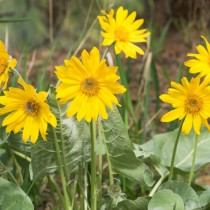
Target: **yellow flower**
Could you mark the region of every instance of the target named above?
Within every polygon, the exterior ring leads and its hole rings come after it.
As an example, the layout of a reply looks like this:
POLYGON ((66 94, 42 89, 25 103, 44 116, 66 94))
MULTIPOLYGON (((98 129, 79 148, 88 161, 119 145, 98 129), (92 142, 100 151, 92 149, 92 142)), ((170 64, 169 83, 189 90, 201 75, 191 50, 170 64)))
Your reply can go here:
POLYGON ((96 121, 99 114, 103 119, 107 119, 108 117, 105 106, 107 106, 112 110, 112 103, 116 104, 120 106, 117 99, 113 94, 119 94, 125 92, 126 89, 118 83, 119 77, 116 73, 118 67, 110 67, 106 65, 106 60, 104 59, 100 61, 100 57, 99 50, 94 47, 89 54, 86 50, 83 50, 81 58, 82 62, 76 57, 72 56, 70 60, 65 60, 65 66, 56 66, 56 74, 61 82, 56 91, 58 96, 55 96, 61 100, 58 101, 62 104, 64 104, 71 100, 72 101, 67 111, 67 116, 70 117, 77 113, 77 120, 80 121, 84 118, 88 123, 92 119, 96 121))
POLYGON ((11 58, 6 51, 5 47, 2 41, 0 41, 0 88, 4 90, 5 88, 6 90, 8 80, 9 78, 9 74, 10 68, 15 67, 17 63, 17 61, 16 60, 11 58))
POLYGON ((50 111, 49 105, 45 103, 46 98, 48 93, 43 91, 37 93, 33 86, 25 83, 23 81, 20 77, 17 82, 23 87, 23 89, 10 87, 8 91, 4 91, 5 96, 0 96, 0 104, 4 105, 4 107, 0 109, 0 115, 4 114, 9 113, 4 119, 1 126, 6 126, 6 132, 12 131, 17 134, 23 127, 23 131, 22 138, 25 143, 30 137, 31 143, 36 143, 39 133, 40 132, 43 139, 46 140, 46 136, 47 124, 49 123, 56 128, 57 122, 55 117, 50 111))
POLYGON ((182 133, 188 134, 193 126, 194 130, 197 135, 200 135, 200 130, 201 124, 206 125, 207 120, 210 116, 210 76, 206 76, 201 83, 200 78, 198 75, 196 78, 192 78, 189 83, 186 77, 182 77, 181 84, 175 82, 171 82, 172 88, 168 88, 168 93, 160 96, 160 98, 163 102, 171 104, 174 110, 170 111, 161 117, 161 122, 169 122, 178 119, 180 120, 185 119, 182 128, 182 133))
POLYGON ((135 20, 136 16, 136 12, 132 12, 128 17, 128 10, 124 10, 122 6, 120 7, 119 7, 116 13, 116 19, 112 16, 114 16, 114 12, 113 8, 107 15, 104 10, 101 12, 105 15, 101 16, 98 16, 98 19, 102 29, 103 29, 102 35, 104 39, 102 45, 104 46, 108 46, 114 43, 115 43, 115 51, 117 55, 123 51, 124 52, 126 57, 136 58, 136 53, 137 53, 143 56, 144 52, 140 47, 132 43, 146 42, 146 37, 150 35, 150 33, 146 29, 138 30, 141 25, 143 24, 144 20, 142 19, 135 20))
POLYGON ((210 45, 206 38, 203 36, 201 36, 204 40, 206 44, 207 49, 205 49, 202 45, 198 45, 196 48, 198 52, 198 54, 188 53, 187 56, 192 57, 196 57, 193 59, 189 60, 184 63, 187 67, 191 67, 190 68, 189 72, 194 74, 196 73, 200 73, 200 76, 204 76, 208 74, 210 74, 210 45))

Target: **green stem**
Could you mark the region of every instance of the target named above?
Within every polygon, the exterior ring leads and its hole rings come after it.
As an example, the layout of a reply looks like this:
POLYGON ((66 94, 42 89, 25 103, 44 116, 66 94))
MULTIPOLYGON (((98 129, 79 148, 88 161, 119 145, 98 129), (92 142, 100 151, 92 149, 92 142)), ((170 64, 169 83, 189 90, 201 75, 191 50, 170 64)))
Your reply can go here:
POLYGON ((10 151, 14 153, 16 155, 26 160, 30 163, 31 162, 31 158, 22 153, 19 152, 13 149, 10 149, 10 151))
POLYGON ((71 208, 70 205, 70 201, 68 195, 66 187, 66 182, 64 174, 63 164, 62 162, 59 146, 57 136, 54 128, 52 126, 52 130, 53 136, 56 152, 58 163, 58 167, 61 179, 62 187, 64 195, 65 203, 65 208, 63 209, 68 210, 72 209, 71 208))
POLYGON ((97 206, 96 208, 96 159, 95 152, 96 136, 96 126, 94 121, 92 120, 90 124, 91 143, 91 210, 96 210, 97 206))
POLYGON ((18 176, 19 176, 20 186, 23 184, 23 178, 21 170, 21 167, 17 161, 15 156, 11 150, 9 149, 11 148, 8 148, 11 155, 11 159, 12 158, 17 170, 18 176))
POLYGON ((162 183, 164 179, 168 176, 168 171, 165 175, 161 176, 161 177, 155 185, 149 194, 150 197, 152 197, 158 189, 159 187, 162 183))
POLYGON ((103 146, 102 142, 102 138, 101 127, 99 130, 99 150, 98 165, 98 188, 100 189, 99 192, 98 198, 99 196, 98 205, 101 206, 102 206, 102 177, 103 165, 102 152, 103 146))
MULTIPOLYGON (((20 185, 17 180, 11 172, 10 169, 9 169, 3 164, 4 163, 0 161, 0 165, 2 166, 5 171, 7 171, 8 174, 13 181, 13 182, 19 186, 20 186, 20 185)), ((2 175, 2 174, 1 173, 1 175, 2 175)))
POLYGON ((178 144, 179 139, 181 132, 183 123, 185 118, 184 118, 181 123, 179 128, 177 136, 175 142, 174 146, 173 151, 171 162, 170 170, 169 179, 168 179, 169 181, 172 180, 173 176, 174 165, 176 152, 178 144))
POLYGON ((194 147, 194 151, 193 156, 192 164, 189 177, 188 184, 191 185, 192 179, 193 179, 194 171, 195 162, 197 150, 198 139, 198 135, 196 135, 194 147))

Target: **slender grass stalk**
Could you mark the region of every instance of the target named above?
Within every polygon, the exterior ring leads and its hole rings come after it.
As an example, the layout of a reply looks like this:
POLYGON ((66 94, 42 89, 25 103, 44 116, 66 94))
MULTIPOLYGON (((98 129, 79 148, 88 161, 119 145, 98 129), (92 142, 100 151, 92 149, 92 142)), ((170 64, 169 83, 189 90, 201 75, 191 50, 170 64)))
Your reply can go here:
POLYGON ((179 128, 177 136, 175 142, 174 146, 173 151, 171 162, 170 170, 169 179, 168 179, 169 181, 172 180, 173 176, 174 165, 176 152, 178 144, 179 139, 181 132, 182 126, 185 118, 184 118, 181 123, 179 128))
MULTIPOLYGON (((63 196, 57 184, 53 178, 52 176, 47 176, 48 180, 52 193, 53 193, 54 189, 57 193, 59 198, 60 203, 59 201, 60 204, 61 202, 64 207, 65 205, 65 201, 63 196)), ((57 204, 56 206, 58 207, 58 204, 56 203, 58 203, 56 199, 54 199, 56 204, 57 204)))
POLYGON ((11 71, 18 77, 22 78, 24 80, 22 76, 20 74, 15 68, 11 68, 11 71))
POLYGON ((84 174, 83 172, 84 180, 84 186, 83 184, 84 188, 84 195, 83 193, 84 199, 84 210, 90 209, 90 207, 87 200, 88 195, 87 190, 87 184, 88 186, 87 181, 88 183, 87 178, 87 167, 84 167, 84 174))
POLYGON ((197 152, 198 139, 198 135, 196 135, 194 147, 194 151, 193 155, 192 164, 189 177, 188 183, 190 186, 193 178, 194 172, 195 161, 197 152))
POLYGON ((52 46, 53 40, 53 0, 49 0, 49 37, 50 43, 52 46))
POLYGON ((96 126, 94 121, 92 120, 90 124, 91 143, 91 210, 96 210, 97 208, 96 189, 96 159, 95 152, 96 136, 96 126))
POLYGON ((71 209, 70 204, 70 202, 66 187, 66 180, 65 178, 63 165, 61 156, 58 142, 57 136, 54 128, 52 127, 51 126, 52 130, 53 136, 56 152, 58 163, 58 167, 61 179, 62 187, 64 195, 65 203, 65 208, 63 209, 68 210, 70 210, 71 209))
POLYGON ((136 116, 134 112, 134 110, 131 97, 130 92, 128 88, 128 85, 127 76, 123 67, 123 65, 120 58, 120 55, 116 54, 115 57, 116 57, 116 61, 118 68, 121 81, 123 85, 127 90, 124 95, 123 93, 124 100, 124 104, 122 104, 122 107, 124 107, 124 122, 126 125, 127 130, 128 128, 129 123, 128 120, 128 112, 129 110, 135 123, 135 125, 137 121, 136 116))

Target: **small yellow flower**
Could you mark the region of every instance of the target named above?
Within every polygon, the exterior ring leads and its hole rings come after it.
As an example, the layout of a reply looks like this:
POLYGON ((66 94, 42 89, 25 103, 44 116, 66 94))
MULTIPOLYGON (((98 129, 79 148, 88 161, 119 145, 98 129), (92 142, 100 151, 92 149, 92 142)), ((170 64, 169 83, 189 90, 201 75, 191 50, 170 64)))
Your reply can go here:
POLYGON ((204 76, 210 74, 210 45, 206 38, 203 36, 200 37, 203 38, 206 44, 207 49, 205 49, 202 45, 198 45, 196 48, 198 52, 198 54, 188 53, 187 56, 192 57, 196 57, 193 59, 189 60, 184 63, 187 67, 191 67, 190 68, 189 72, 194 74, 196 73, 200 73, 200 76, 204 76))
POLYGON ((119 77, 116 73, 117 71, 117 67, 110 67, 106 65, 106 60, 104 59, 100 61, 100 57, 99 50, 94 47, 89 54, 86 50, 83 50, 81 58, 82 62, 76 57, 72 56, 70 60, 65 60, 65 66, 56 66, 56 74, 61 82, 56 91, 60 103, 64 104, 71 100, 72 101, 67 111, 67 116, 70 117, 77 113, 77 120, 80 121, 84 118, 88 123, 92 119, 96 121, 99 114, 103 119, 107 119, 108 117, 105 106, 107 106, 112 110, 112 103, 116 104, 120 106, 117 99, 113 94, 119 94, 125 92, 126 89, 118 83, 119 77))
POLYGON ((200 135, 200 130, 201 124, 207 126, 207 120, 210 116, 210 76, 206 76, 201 83, 200 78, 198 75, 196 78, 192 78, 189 83, 186 77, 182 77, 181 84, 175 82, 171 82, 172 89, 170 87, 167 94, 162 94, 160 97, 161 100, 166 103, 171 104, 174 110, 170 111, 161 117, 161 122, 169 122, 178 119, 180 120, 185 119, 182 128, 182 133, 188 134, 193 126, 194 130, 197 135, 200 135))
POLYGON ((0 96, 0 104, 4 105, 4 107, 0 109, 0 115, 4 114, 9 113, 4 119, 1 126, 6 126, 6 132, 12 131, 17 134, 23 127, 23 132, 22 136, 24 143, 30 138, 31 142, 34 143, 37 141, 39 133, 40 132, 43 139, 46 140, 46 136, 47 124, 49 123, 56 128, 57 122, 55 117, 50 111, 49 105, 45 101, 47 96, 47 92, 42 91, 37 93, 33 86, 25 83, 23 81, 20 77, 17 82, 23 87, 23 89, 10 87, 8 91, 4 91, 5 96, 0 96))
POLYGON ((2 41, 0 41, 0 89, 4 90, 5 88, 6 90, 8 80, 9 78, 9 74, 10 68, 15 67, 17 63, 17 61, 16 60, 11 58, 6 51, 5 47, 2 41))
POLYGON ((114 17, 114 12, 113 8, 107 15, 104 10, 102 12, 103 16, 98 16, 98 19, 102 29, 103 29, 102 35, 104 39, 102 45, 104 46, 108 46, 114 43, 115 43, 115 51, 117 55, 123 51, 124 52, 126 57, 136 58, 136 53, 137 53, 143 56, 144 52, 140 47, 132 43, 146 42, 146 37, 150 35, 150 33, 146 29, 138 30, 141 25, 143 24, 144 20, 142 19, 135 20, 136 16, 136 12, 132 12, 129 16, 128 14, 128 10, 124 10, 122 6, 117 9, 116 16, 116 20, 114 17))

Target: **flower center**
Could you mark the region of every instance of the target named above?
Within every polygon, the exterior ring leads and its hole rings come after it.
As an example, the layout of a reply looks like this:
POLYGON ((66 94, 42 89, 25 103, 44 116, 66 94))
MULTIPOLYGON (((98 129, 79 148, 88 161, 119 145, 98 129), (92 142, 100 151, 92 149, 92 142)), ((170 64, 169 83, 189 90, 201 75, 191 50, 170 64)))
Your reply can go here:
POLYGON ((4 73, 7 67, 7 60, 3 59, 5 58, 0 58, 0 75, 4 73))
POLYGON ((128 33, 126 29, 124 28, 126 27, 120 26, 117 28, 116 27, 115 34, 116 41, 120 41, 124 42, 128 41, 128 33))
POLYGON ((80 90, 85 94, 89 96, 94 96, 98 94, 100 87, 98 81, 94 78, 87 78, 84 80, 83 81, 80 86, 80 90))
POLYGON ((200 97, 196 95, 191 95, 193 96, 190 96, 186 99, 185 104, 185 111, 190 114, 195 114, 199 112, 202 108, 203 104, 203 102, 200 97))
POLYGON ((26 102, 25 106, 25 110, 27 113, 28 114, 32 116, 36 115, 38 112, 40 107, 38 103, 37 102, 33 100, 30 100, 26 102))

